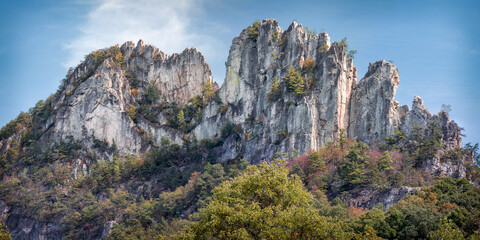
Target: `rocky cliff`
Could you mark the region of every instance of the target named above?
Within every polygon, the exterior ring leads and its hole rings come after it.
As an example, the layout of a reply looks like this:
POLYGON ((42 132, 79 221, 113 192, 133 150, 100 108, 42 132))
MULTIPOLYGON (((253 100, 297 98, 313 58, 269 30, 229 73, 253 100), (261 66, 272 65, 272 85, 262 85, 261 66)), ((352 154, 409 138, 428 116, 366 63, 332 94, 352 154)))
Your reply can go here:
POLYGON ((315 34, 307 33, 303 27, 295 22, 285 31, 280 28, 274 19, 266 19, 259 24, 258 37, 253 40, 249 35, 251 28, 244 29, 241 34, 233 40, 226 66, 227 70, 225 81, 219 91, 219 96, 227 108, 222 116, 213 109, 221 107, 212 103, 202 122, 194 131, 198 138, 207 138, 217 133, 226 119, 242 126, 253 136, 244 140, 244 146, 229 150, 234 151, 240 149, 247 159, 259 160, 272 157, 275 152, 291 152, 295 149, 301 153, 314 149, 338 138, 341 130, 345 130, 349 138, 370 143, 377 143, 387 136, 394 134, 395 129, 401 129, 410 134, 415 126, 426 127, 429 122, 440 120, 444 136, 449 148, 461 147, 460 129, 454 121, 450 121, 447 115, 439 116, 430 114, 419 97, 415 97, 411 111, 407 105, 401 105, 393 99, 400 81, 397 68, 393 64, 383 60, 370 64, 368 71, 357 84, 357 71, 351 58, 347 58, 344 46, 338 42, 331 43, 327 33, 315 34), (314 68, 304 77, 312 79, 311 85, 305 94, 298 95, 289 91, 285 79, 290 65, 301 72, 306 60, 314 62, 314 68), (268 95, 275 78, 280 81, 280 97, 275 100, 269 100, 268 95))
MULTIPOLYGON (((99 50, 89 55, 65 80, 58 93, 54 95, 49 104, 53 110, 52 114, 43 126, 45 133, 42 137, 43 142, 52 144, 70 136, 88 145, 92 144, 95 139, 115 144, 121 155, 133 154, 138 155, 146 151, 149 147, 141 140, 140 128, 153 129, 152 139, 158 139, 158 145, 162 137, 168 138, 178 143, 182 143, 175 130, 142 121, 135 122, 127 114, 128 110, 135 111, 143 97, 153 88, 154 94, 162 97, 162 101, 184 104, 194 96, 200 95, 206 83, 212 83, 211 71, 202 54, 195 49, 187 49, 181 53, 168 56, 151 45, 146 45, 140 40, 136 46, 131 42, 124 43, 120 48, 116 47, 106 50, 99 50)), ((157 118, 162 118, 162 114, 158 114, 157 118)))
POLYGON ((195 49, 187 49, 182 53, 168 56, 157 49, 140 41, 136 45, 131 42, 124 43, 119 49, 122 64, 117 64, 114 56, 103 60, 100 64, 94 53, 78 66, 66 80, 61 92, 54 97, 50 103, 54 113, 44 124, 45 133, 42 137, 43 142, 55 142, 68 136, 91 143, 94 138, 114 144, 122 155, 138 155, 150 149, 140 135, 145 134, 158 145, 163 137, 181 145, 184 137, 203 139, 219 135, 222 128, 229 122, 242 127, 241 139, 225 143, 220 160, 236 157, 241 152, 245 158, 255 161, 271 158, 276 152, 285 152, 314 150, 330 141, 335 141, 343 130, 349 138, 374 144, 394 133, 395 129, 402 129, 409 135, 416 126, 425 127, 432 121, 438 121, 441 125, 445 140, 450 148, 461 147, 460 130, 456 123, 443 116, 432 115, 425 107, 421 98, 415 97, 411 110, 394 100, 399 81, 398 70, 393 64, 382 60, 369 65, 368 73, 357 83, 357 71, 351 58, 347 58, 344 44, 331 42, 327 33, 313 34, 306 32, 302 25, 295 22, 286 30, 282 30, 274 19, 266 19, 259 24, 257 37, 250 36, 251 27, 244 29, 240 35, 233 40, 226 66, 226 77, 217 94, 220 101, 211 101, 203 108, 201 118, 193 122, 193 129, 186 132, 170 127, 166 115, 161 112, 149 117, 139 114, 135 122, 126 114, 133 108, 138 109, 143 98, 152 86, 160 97, 153 102, 174 102, 179 105, 184 105, 195 96, 200 96, 205 85, 213 82, 210 69, 203 56, 195 49), (290 89, 286 78, 291 66, 309 83, 303 94, 297 94, 290 89), (279 87, 276 99, 268 98, 275 78, 279 87), (305 65, 311 63, 310 69, 306 72, 305 65))
MULTIPOLYGON (((411 108, 394 100, 400 80, 398 70, 393 64, 382 60, 370 64, 368 71, 361 80, 357 82, 357 69, 347 55, 345 42, 332 42, 327 33, 313 34, 295 21, 286 30, 282 30, 274 19, 268 19, 248 27, 233 39, 226 65, 226 76, 219 90, 214 87, 211 71, 203 55, 195 49, 186 49, 182 53, 169 56, 152 46, 139 41, 136 45, 132 42, 91 53, 82 63, 68 74, 57 93, 32 111, 36 117, 31 124, 38 134, 39 145, 43 150, 67 139, 73 139, 89 149, 72 162, 74 178, 89 171, 90 149, 96 158, 112 160, 114 152, 123 157, 128 155, 141 156, 156 146, 160 146, 165 139, 178 144, 190 143, 192 139, 210 141, 217 162, 245 158, 254 163, 266 159, 272 159, 275 153, 302 154, 336 140, 343 134, 352 139, 375 145, 399 129, 409 136, 425 129, 433 122, 439 125, 446 151, 461 147, 461 130, 455 122, 450 120, 447 113, 431 114, 420 97, 415 97, 411 108)), ((19 239, 27 239, 34 235, 57 239, 61 236, 59 222, 41 223, 19 209, 10 209, 0 201, 8 225, 15 229, 14 236, 19 239)), ((346 196, 352 205, 370 208, 381 201, 387 207, 413 192, 415 188, 401 187, 381 191, 364 189, 346 196)), ((425 162, 423 167, 434 175, 465 177, 464 163, 472 159, 462 159, 460 164, 443 164, 437 156, 425 162)), ((21 134, 14 134, 0 140, 0 153, 6 155, 12 144, 22 142, 21 134)))

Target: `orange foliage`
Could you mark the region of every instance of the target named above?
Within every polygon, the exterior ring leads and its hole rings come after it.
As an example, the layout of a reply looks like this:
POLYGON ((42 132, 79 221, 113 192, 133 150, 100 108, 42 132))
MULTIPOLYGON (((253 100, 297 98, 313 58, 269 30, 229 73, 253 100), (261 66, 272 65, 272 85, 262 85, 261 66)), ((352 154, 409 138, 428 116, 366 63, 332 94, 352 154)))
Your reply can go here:
POLYGON ((430 192, 426 197, 426 201, 435 204, 437 203, 438 199, 437 193, 434 193, 430 192))
POLYGON ((192 184, 196 182, 200 175, 200 173, 196 171, 194 171, 191 175, 188 181, 188 183, 191 183, 192 184))
POLYGON ((310 57, 306 57, 308 58, 305 61, 301 60, 300 62, 300 66, 302 69, 307 71, 308 72, 312 72, 316 64, 315 61, 313 61, 310 57))
POLYGON ((131 89, 131 95, 136 96, 139 92, 137 89, 131 89))
POLYGON ((143 159, 141 158, 137 158, 137 165, 140 165, 138 166, 143 165, 143 159))
POLYGON ((454 203, 450 203, 448 202, 441 205, 442 206, 437 207, 437 211, 446 211, 456 208, 457 206, 459 206, 454 203))
POLYGON ((352 217, 357 217, 366 213, 368 210, 364 208, 359 207, 359 208, 354 207, 356 206, 350 205, 349 210, 349 215, 352 217))

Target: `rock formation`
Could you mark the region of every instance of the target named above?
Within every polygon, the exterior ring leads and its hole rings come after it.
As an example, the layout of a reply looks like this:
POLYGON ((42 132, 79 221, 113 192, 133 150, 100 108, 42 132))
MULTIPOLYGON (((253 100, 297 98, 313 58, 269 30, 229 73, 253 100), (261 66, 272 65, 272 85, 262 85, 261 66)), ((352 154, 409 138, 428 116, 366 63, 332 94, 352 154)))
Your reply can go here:
POLYGON ((272 157, 275 152, 291 152, 295 149, 302 153, 309 150, 314 150, 330 141, 336 140, 342 129, 346 130, 347 136, 354 139, 370 143, 377 143, 399 128, 410 134, 415 126, 426 127, 429 122, 439 119, 449 148, 461 147, 460 130, 455 122, 449 120, 447 116, 440 117, 430 114, 419 97, 415 97, 411 111, 407 105, 400 106, 394 99, 399 82, 398 70, 393 64, 382 60, 370 65, 367 74, 357 83, 357 71, 351 59, 346 57, 345 48, 338 42, 331 43, 328 34, 324 33, 317 35, 306 33, 303 27, 295 22, 285 31, 279 28, 278 23, 271 18, 260 22, 257 39, 253 39, 249 36, 250 28, 243 30, 241 34, 234 39, 226 65, 227 71, 225 80, 219 92, 222 102, 229 106, 224 118, 211 109, 220 107, 212 103, 204 116, 203 120, 194 131, 198 139, 207 138, 216 134, 227 119, 242 126, 248 131, 252 132, 253 138, 246 139, 246 144, 241 148, 245 158, 257 160, 272 157), (313 72, 314 79, 307 94, 298 96, 288 91, 285 81, 285 77, 291 65, 300 71, 302 62, 309 58, 316 63, 313 72), (272 101, 268 100, 268 94, 274 78, 280 79, 282 94, 278 100, 272 101), (253 126, 244 122, 248 120, 254 120, 253 126), (321 50, 324 45, 329 46, 327 50, 321 50), (286 133, 279 137, 279 132, 286 133))
POLYGON ((96 67, 96 52, 88 56, 84 62, 78 66, 66 80, 62 91, 54 96, 50 104, 55 112, 44 125, 45 133, 42 140, 51 144, 69 136, 88 145, 95 139, 105 141, 111 144, 115 144, 121 155, 133 154, 138 155, 144 152, 141 138, 139 131, 142 127, 152 129, 152 138, 157 139, 159 144, 161 137, 166 137, 178 143, 182 142, 171 129, 147 124, 141 121, 137 125, 127 114, 128 108, 134 108, 138 106, 139 96, 144 95, 146 90, 150 86, 154 86, 158 92, 157 94, 167 101, 184 104, 193 97, 199 95, 207 82, 213 82, 211 71, 202 54, 195 49, 187 49, 180 54, 175 54, 168 56, 151 45, 146 45, 140 40, 136 46, 131 42, 124 43, 120 49, 125 62, 126 68, 117 63, 111 58, 107 58, 96 67), (127 72, 131 74, 137 85, 135 90, 127 77, 127 72))
MULTIPOLYGON (((185 104, 195 96, 200 96, 206 84, 213 82, 210 68, 201 54, 195 49, 187 49, 181 53, 168 56, 152 46, 146 45, 140 40, 136 45, 129 41, 120 47, 121 65, 113 57, 98 60, 97 52, 92 53, 64 81, 64 85, 49 103, 53 113, 43 124, 42 142, 48 145, 70 136, 88 145, 95 139, 114 144, 121 155, 139 155, 148 150, 149 146, 141 137, 146 134, 155 144, 160 145, 161 139, 165 138, 182 145, 184 137, 200 139, 218 136, 223 126, 229 122, 242 127, 241 140, 233 139, 221 147, 220 162, 240 155, 254 162, 270 158, 277 152, 291 153, 295 150, 301 153, 315 149, 338 138, 341 131, 345 130, 347 137, 369 143, 377 143, 400 128, 409 136, 416 127, 426 127, 429 122, 436 121, 440 124, 448 149, 461 146, 460 128, 454 121, 450 121, 447 114, 433 115, 428 111, 420 97, 415 97, 411 111, 407 105, 400 105, 394 98, 399 82, 398 70, 393 64, 382 60, 370 65, 364 77, 357 84, 357 71, 351 58, 347 58, 344 46, 338 42, 331 43, 327 33, 313 34, 306 32, 302 25, 294 22, 284 32, 274 19, 266 19, 259 24, 257 37, 250 36, 251 27, 244 29, 238 37, 234 38, 226 64, 226 77, 218 93, 219 101, 210 101, 204 108, 201 116, 191 131, 185 132, 169 127, 166 115, 161 111, 149 118, 139 113, 135 122, 126 112, 141 105, 142 98, 152 86, 161 98, 155 102, 174 102, 180 106, 185 104), (285 79, 291 65, 310 83, 304 94, 296 94, 289 90, 285 79), (275 78, 279 83, 279 96, 272 100, 267 96, 275 78), (305 73, 303 64, 308 61, 315 62, 309 73, 305 73)), ((3 150, 8 142, 2 141, 3 150)))
MULTIPOLYGON (((254 162, 271 158, 278 152, 302 154, 338 139, 342 131, 349 138, 375 145, 399 128, 409 135, 432 122, 436 122, 440 125, 447 150, 461 147, 461 130, 455 122, 450 120, 446 112, 436 115, 430 113, 420 97, 415 97, 411 108, 394 100, 399 81, 398 69, 393 64, 383 60, 370 64, 368 73, 357 83, 357 70, 351 58, 347 58, 346 46, 339 42, 331 42, 327 33, 313 34, 294 21, 287 30, 282 30, 274 19, 267 19, 258 24, 258 34, 252 34, 253 25, 243 30, 239 36, 233 39, 226 65, 226 78, 216 94, 200 111, 198 119, 192 119, 189 130, 172 127, 168 113, 160 105, 173 108, 194 104, 189 101, 196 96, 201 96, 206 85, 213 83, 211 71, 202 54, 195 49, 186 49, 181 53, 168 56, 157 49, 140 41, 136 44, 128 42, 119 47, 112 48, 109 56, 104 50, 92 53, 65 79, 59 91, 46 104, 51 113, 40 124, 40 145, 46 147, 70 137, 90 147, 100 141, 113 145, 121 156, 132 155, 140 156, 154 145, 160 146, 164 138, 181 145, 185 139, 218 139, 222 134, 222 129, 231 124, 235 126, 236 136, 226 136, 219 145, 213 148, 219 162, 242 157, 254 162), (304 82, 304 88, 294 91, 287 79, 292 67, 304 82), (154 105, 149 116, 137 110, 146 105, 145 98, 152 91, 160 98, 152 98, 149 104, 154 105), (275 97, 271 97, 275 80, 279 84, 275 97)), ((11 233, 21 239, 36 236, 59 238, 59 223, 42 224, 17 209, 9 209, 0 201, 3 215, 8 212, 8 226, 22 225, 25 229, 11 233)), ((365 190, 350 198, 353 205, 371 207, 380 201, 387 207, 413 192, 413 188, 403 187, 382 192, 365 190)), ((439 159, 434 158, 423 166, 432 173, 461 177, 465 176, 465 167, 441 164, 439 159)), ((0 141, 0 153, 5 154, 11 143, 20 141, 18 134, 0 141)), ((81 159, 76 159, 74 175, 83 174, 87 171, 86 163, 81 159)), ((101 159, 112 159, 112 154, 98 153, 101 159)))

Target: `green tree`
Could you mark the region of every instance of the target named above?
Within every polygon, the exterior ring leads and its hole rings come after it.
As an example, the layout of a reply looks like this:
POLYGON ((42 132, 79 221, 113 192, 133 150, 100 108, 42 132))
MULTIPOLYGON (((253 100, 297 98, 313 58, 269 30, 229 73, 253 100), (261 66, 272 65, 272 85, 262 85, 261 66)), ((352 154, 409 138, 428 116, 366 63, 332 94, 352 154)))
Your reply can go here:
POLYGON ((348 47, 349 45, 347 41, 347 38, 345 37, 338 43, 342 46, 343 46, 345 52, 349 51, 348 50, 348 47))
POLYGON ((290 66, 287 73, 287 76, 285 77, 287 88, 290 92, 292 92, 296 95, 303 95, 305 92, 305 78, 301 76, 302 75, 298 72, 296 70, 293 66, 290 66))
POLYGON ((405 135, 404 131, 400 130, 401 129, 396 129, 394 135, 387 136, 383 141, 384 141, 380 148, 382 150, 386 150, 390 151, 394 149, 402 149, 402 145, 407 139, 406 135, 405 135))
POLYGON ((203 91, 202 89, 202 92, 204 101, 207 102, 214 96, 213 83, 209 81, 205 84, 203 91))
POLYGON ((256 19, 250 28, 249 27, 249 32, 248 34, 249 38, 255 41, 257 41, 257 40, 259 33, 259 26, 260 22, 257 20, 256 19))
POLYGON ((443 146, 442 138, 443 136, 440 125, 437 121, 433 121, 428 124, 424 134, 418 134, 416 140, 419 141, 419 145, 416 150, 415 155, 417 162, 416 161, 417 166, 421 166, 422 162, 435 156, 435 155, 443 146))
POLYGON ((156 87, 152 82, 147 88, 145 91, 144 100, 147 104, 151 104, 156 102, 160 96, 156 87))
POLYGON ((344 47, 343 48, 344 52, 348 53, 347 54, 346 57, 348 58, 352 58, 352 60, 357 52, 357 50, 352 50, 348 51, 349 43, 348 45, 347 39, 345 36, 339 43, 339 44, 344 47))
POLYGON ((447 220, 445 217, 440 223, 439 228, 438 230, 432 231, 429 235, 430 239, 435 240, 461 240, 465 239, 461 231, 452 221, 453 220, 447 220))
POLYGON ((275 101, 279 96, 281 92, 280 88, 280 84, 276 75, 273 79, 273 81, 272 85, 268 94, 268 99, 271 101, 275 101))
POLYGON ((176 117, 177 121, 177 126, 178 124, 179 129, 184 130, 185 130, 187 125, 186 124, 184 113, 182 109, 178 112, 178 113, 176 117))
POLYGON ((350 50, 347 54, 347 56, 345 57, 349 58, 354 59, 355 55, 356 53, 357 55, 357 50, 350 50))
POLYGON ((329 47, 329 45, 325 44, 323 45, 322 46, 320 51, 319 49, 319 53, 323 53, 328 51, 329 47))
POLYGON ((375 181, 375 180, 371 174, 367 174, 368 170, 371 166, 370 167, 369 157, 366 152, 370 148, 364 143, 360 142, 360 143, 355 144, 350 148, 349 152, 344 160, 340 161, 339 165, 339 174, 343 179, 350 187, 357 186, 364 184, 368 184, 375 181))
POLYGON ((378 165, 379 171, 383 172, 384 171, 393 170, 392 164, 393 162, 389 152, 388 151, 384 151, 378 162, 378 165))
POLYGON ((243 174, 229 181, 224 182, 218 187, 213 190, 214 198, 207 207, 199 211, 198 221, 191 225, 180 235, 180 239, 346 239, 350 236, 343 231, 341 224, 330 222, 328 218, 319 216, 317 212, 310 203, 313 196, 304 189, 300 180, 296 177, 290 177, 288 171, 283 162, 277 160, 270 164, 265 162, 257 166, 249 166, 243 174))
POLYGON ((307 175, 318 173, 322 173, 326 171, 326 168, 325 163, 320 152, 316 151, 318 152, 314 152, 307 155, 308 164, 307 165, 307 175))

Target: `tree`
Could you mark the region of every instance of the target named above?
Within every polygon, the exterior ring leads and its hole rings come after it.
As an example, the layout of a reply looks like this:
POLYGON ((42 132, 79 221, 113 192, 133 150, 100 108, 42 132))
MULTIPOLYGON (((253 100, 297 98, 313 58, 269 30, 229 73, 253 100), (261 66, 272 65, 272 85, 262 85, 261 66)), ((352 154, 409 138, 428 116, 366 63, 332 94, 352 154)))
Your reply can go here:
POLYGON ((7 227, 1 219, 0 221, 0 240, 10 240, 12 239, 7 227))
POLYGON ((407 140, 407 138, 404 132, 405 131, 399 130, 401 129, 396 129, 394 135, 387 136, 383 141, 384 141, 380 148, 382 150, 386 150, 390 151, 394 149, 402 149, 401 145, 407 140))
POLYGON ((179 129, 184 130, 185 130, 186 126, 186 123, 184 113, 182 108, 178 113, 176 117, 177 121, 177 126, 178 124, 179 129))
POLYGON ((289 176, 288 170, 282 161, 278 160, 271 163, 264 162, 257 166, 253 165, 248 167, 243 174, 229 181, 224 182, 218 187, 213 190, 213 199, 206 208, 199 210, 198 221, 191 225, 180 235, 179 239, 327 239, 345 239, 350 238, 350 234, 343 232, 341 224, 330 222, 328 218, 319 216, 311 204, 313 196, 303 188, 301 181, 295 176, 289 176))
POLYGON ((429 123, 425 131, 425 135, 419 137, 420 143, 419 147, 416 151, 417 162, 417 166, 420 166, 422 163, 422 161, 432 158, 437 152, 437 151, 443 147, 442 139, 443 135, 440 125, 437 121, 434 121, 429 123))
POLYGON ((306 57, 308 58, 304 61, 300 61, 300 65, 304 73, 312 73, 316 65, 316 62, 314 61, 309 57, 306 57))
POLYGON ((307 155, 308 164, 307 165, 307 173, 308 175, 318 173, 322 173, 326 171, 326 168, 325 163, 320 152, 314 152, 307 155))
POLYGON ((147 88, 145 91, 144 100, 147 104, 151 104, 157 101, 159 97, 158 89, 156 87, 152 82, 147 88))
POLYGON ((303 95, 305 92, 305 78, 301 76, 301 74, 297 72, 295 68, 291 65, 288 70, 286 78, 285 77, 287 88, 290 92, 294 92, 295 95, 303 95))
POLYGON ((453 220, 447 220, 445 217, 440 223, 439 229, 431 232, 429 235, 430 239, 435 240, 462 240, 465 238, 464 237, 461 231, 452 221, 453 220))
POLYGON ((128 116, 132 119, 135 119, 137 112, 136 107, 130 104, 129 104, 127 108, 127 112, 126 110, 128 116))
POLYGON ((479 167, 480 165, 480 154, 478 150, 479 150, 479 144, 477 143, 474 145, 470 144, 472 143, 467 143, 464 148, 464 150, 466 153, 471 155, 475 161, 475 162, 479 167))
POLYGON ((345 182, 351 186, 367 184, 374 181, 373 176, 367 174, 367 168, 369 164, 369 157, 365 152, 370 148, 364 143, 361 142, 356 144, 351 147, 349 152, 344 160, 339 163, 339 173, 345 182))
POLYGON ((213 97, 214 93, 213 87, 213 83, 209 81, 205 84, 203 91, 202 89, 202 92, 204 101, 207 102, 213 97))
POLYGON ((348 51, 349 43, 348 45, 347 38, 345 37, 343 38, 342 38, 341 42, 338 43, 342 46, 343 46, 343 51, 347 53, 346 57, 348 58, 352 58, 353 59, 355 54, 357 53, 357 50, 352 50, 348 51))
POLYGON ((384 151, 378 162, 378 165, 379 171, 383 172, 384 171, 393 170, 392 163, 393 162, 389 152, 388 151, 384 151))
POLYGON ((328 51, 329 47, 329 45, 325 44, 323 46, 322 44, 321 51, 320 49, 319 53, 323 53, 328 51))
POLYGON ((271 101, 275 101, 278 97, 281 92, 281 90, 279 88, 280 86, 277 75, 273 78, 273 82, 272 85, 268 94, 268 99, 271 101))
POLYGON ((347 54, 347 56, 345 57, 349 58, 354 59, 355 55, 357 52, 357 50, 350 50, 347 54))
POLYGON ((349 51, 348 50, 348 45, 349 47, 347 40, 347 38, 345 37, 343 38, 342 38, 341 42, 338 43, 342 46, 343 46, 345 52, 349 51))
POLYGON ((449 113, 453 110, 452 109, 450 104, 442 104, 441 109, 441 111, 445 111, 445 112, 449 113))
POLYGON ((260 22, 257 20, 256 19, 250 28, 249 27, 249 32, 248 34, 249 38, 255 41, 256 43, 259 33, 259 26, 260 22))

